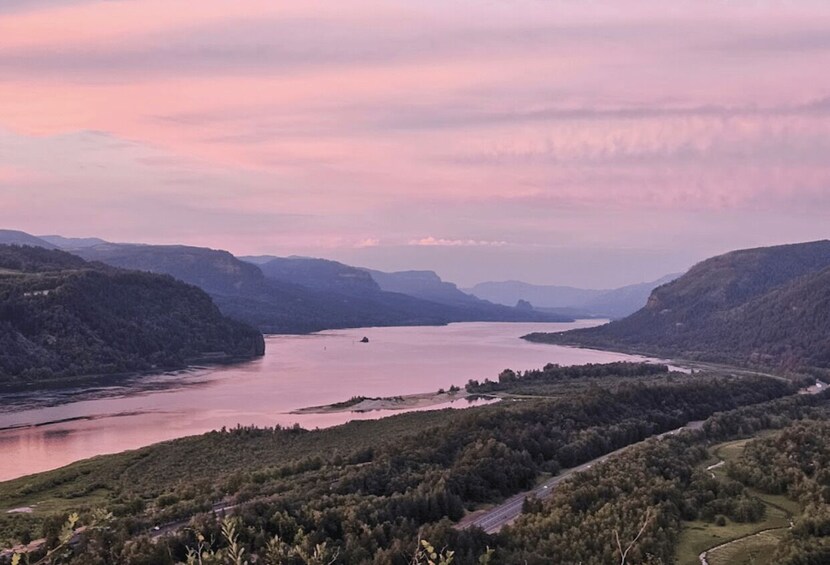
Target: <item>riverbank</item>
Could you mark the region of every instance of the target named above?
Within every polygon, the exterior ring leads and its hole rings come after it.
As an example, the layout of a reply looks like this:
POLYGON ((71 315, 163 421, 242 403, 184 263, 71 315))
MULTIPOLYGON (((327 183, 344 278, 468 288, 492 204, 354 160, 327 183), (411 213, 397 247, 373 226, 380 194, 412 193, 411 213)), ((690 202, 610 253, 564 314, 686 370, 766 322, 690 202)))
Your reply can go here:
POLYGON ((142 378, 167 376, 191 372, 199 370, 216 369, 227 366, 238 365, 260 359, 264 355, 251 355, 247 356, 233 355, 206 354, 201 356, 190 358, 179 364, 164 366, 159 366, 144 370, 128 371, 117 373, 106 373, 75 375, 34 380, 9 380, 0 382, 0 398, 8 395, 42 393, 59 393, 74 389, 79 390, 89 389, 94 390, 102 387, 119 386, 128 386, 142 378))
POLYGON ((361 328, 301 336, 266 336, 266 356, 252 361, 155 376, 145 376, 53 391, 1 394, 0 422, 0 444, 0 480, 52 469, 89 457, 131 449, 177 438, 240 425, 266 427, 299 425, 305 429, 326 428, 352 420, 374 419, 418 409, 467 408, 469 399, 461 395, 468 380, 495 379, 507 366, 516 370, 538 369, 548 363, 567 365, 639 360, 616 353, 532 344, 517 338, 532 331, 551 331, 589 326, 588 322, 573 324, 468 323, 437 327, 361 328), (388 406, 391 410, 375 409, 366 412, 290 413, 308 407, 319 407, 358 396, 374 399, 404 397, 404 401, 387 401, 361 406, 357 410, 388 406), (441 388, 448 392, 454 384, 460 390, 458 396, 433 397, 441 388), (366 335, 370 344, 358 343, 366 335))
POLYGON ((324 405, 302 408, 289 412, 293 414, 324 414, 350 412, 360 413, 381 410, 407 410, 427 408, 463 400, 474 401, 480 398, 480 395, 472 395, 462 390, 442 391, 431 393, 421 393, 387 397, 373 397, 356 396, 346 401, 324 405))

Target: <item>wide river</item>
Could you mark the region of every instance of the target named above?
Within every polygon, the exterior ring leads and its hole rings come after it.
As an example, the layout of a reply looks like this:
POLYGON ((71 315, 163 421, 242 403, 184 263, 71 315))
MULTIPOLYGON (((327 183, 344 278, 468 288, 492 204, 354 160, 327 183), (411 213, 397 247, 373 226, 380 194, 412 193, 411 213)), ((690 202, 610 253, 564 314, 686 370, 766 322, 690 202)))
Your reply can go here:
MULTIPOLYGON (((342 401, 357 395, 375 397, 431 392, 454 384, 462 387, 470 379, 494 378, 505 368, 520 370, 539 368, 550 362, 565 365, 644 358, 609 352, 529 343, 518 337, 533 331, 554 331, 596 325, 598 321, 579 321, 571 324, 461 323, 440 327, 403 327, 338 330, 303 336, 267 336, 265 357, 247 363, 141 378, 122 386, 54 394, 0 396, 0 481, 54 468, 92 456, 137 448, 161 441, 240 424, 266 426, 295 424, 310 428, 337 425, 353 419, 379 418, 394 413, 386 410, 366 413, 290 414, 292 410, 342 401), (370 343, 358 342, 365 335, 370 343)), ((466 407, 467 400, 458 400, 453 406, 466 407)))

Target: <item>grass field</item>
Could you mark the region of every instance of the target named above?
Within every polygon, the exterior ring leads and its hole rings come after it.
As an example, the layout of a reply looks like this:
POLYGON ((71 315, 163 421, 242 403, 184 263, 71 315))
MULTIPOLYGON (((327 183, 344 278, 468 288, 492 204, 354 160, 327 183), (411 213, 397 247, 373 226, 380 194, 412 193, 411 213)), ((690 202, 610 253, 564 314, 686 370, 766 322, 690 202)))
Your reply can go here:
MULTIPOLYGON (((684 523, 684 527, 680 540, 677 553, 677 565, 699 565, 699 554, 711 548, 732 540, 748 536, 769 528, 786 528, 789 524, 788 516, 782 511, 774 508, 768 508, 766 519, 756 523, 736 523, 728 520, 726 526, 718 526, 713 523, 698 521, 684 523)), ((714 561, 709 562, 714 565, 714 561)))
POLYGON ((775 530, 757 534, 746 538, 741 539, 708 553, 707 560, 710 565, 773 565, 772 557, 775 548, 785 534, 786 530, 775 530))
MULTIPOLYGON (((765 519, 756 523, 736 523, 728 520, 724 526, 702 521, 685 522, 678 546, 676 561, 678 565, 699 565, 699 555, 706 550, 734 540, 739 540, 707 554, 707 559, 710 565, 768 565, 772 551, 789 526, 791 516, 801 512, 799 505, 794 501, 782 495, 770 495, 748 488, 749 493, 763 501, 767 507, 765 519)), ((746 443, 767 433, 751 438, 716 445, 711 448, 712 457, 706 463, 706 467, 721 460, 728 462, 742 455, 746 443)), ((723 466, 710 471, 717 477, 725 477, 725 470, 723 466)))

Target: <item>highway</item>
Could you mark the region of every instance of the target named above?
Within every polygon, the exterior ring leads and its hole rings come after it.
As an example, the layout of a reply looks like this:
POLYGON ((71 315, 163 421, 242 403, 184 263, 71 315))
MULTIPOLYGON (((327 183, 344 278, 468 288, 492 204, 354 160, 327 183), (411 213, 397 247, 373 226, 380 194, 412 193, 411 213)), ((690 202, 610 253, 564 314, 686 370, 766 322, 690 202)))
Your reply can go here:
POLYGON ((488 533, 495 533, 518 517, 521 513, 525 498, 534 497, 542 501, 549 497, 557 485, 576 474, 589 469, 593 466, 617 455, 633 447, 655 438, 659 439, 669 435, 673 435, 685 429, 701 429, 703 421, 693 421, 682 427, 624 447, 578 466, 566 470, 533 489, 513 496, 501 504, 482 513, 470 515, 469 519, 462 519, 456 527, 463 529, 473 527, 478 527, 488 533))

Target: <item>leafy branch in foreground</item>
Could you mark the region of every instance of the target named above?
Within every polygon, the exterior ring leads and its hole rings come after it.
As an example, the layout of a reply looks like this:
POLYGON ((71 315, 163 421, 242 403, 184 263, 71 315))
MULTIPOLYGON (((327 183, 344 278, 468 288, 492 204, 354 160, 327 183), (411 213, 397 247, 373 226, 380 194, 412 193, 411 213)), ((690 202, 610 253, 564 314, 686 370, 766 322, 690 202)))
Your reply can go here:
POLYGON ((627 556, 631 550, 636 544, 648 527, 654 517, 653 510, 650 506, 646 511, 642 526, 639 531, 630 543, 623 549, 619 531, 615 528, 613 532, 615 541, 621 557, 620 565, 626 565, 627 556))
POLYGON ((112 519, 113 515, 105 510, 97 509, 92 512, 87 524, 77 527, 80 520, 79 514, 75 511, 68 516, 59 533, 57 545, 48 550, 42 558, 34 562, 30 561, 29 553, 15 553, 12 558, 11 565, 51 565, 64 556, 64 552, 75 542, 81 533, 104 527, 104 525, 112 519))
MULTIPOLYGON (((212 544, 201 533, 197 533, 197 546, 188 548, 185 565, 249 565, 254 562, 245 557, 246 549, 240 544, 238 531, 239 523, 239 518, 224 518, 221 523, 221 535, 227 547, 221 549, 212 550, 212 544)), ((339 550, 330 551, 325 542, 317 544, 310 548, 305 548, 304 537, 301 531, 298 537, 300 542, 293 545, 287 544, 278 536, 273 537, 267 544, 265 551, 262 557, 265 565, 285 565, 299 562, 305 565, 333 565, 339 556, 339 550)))

